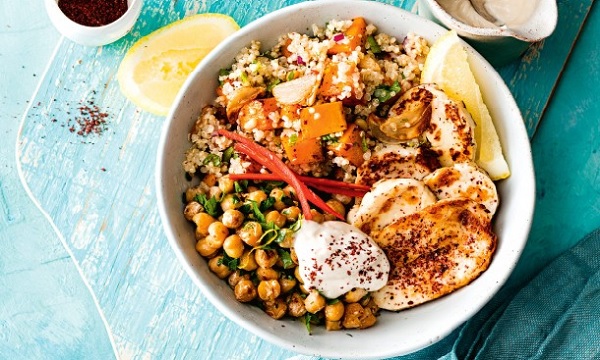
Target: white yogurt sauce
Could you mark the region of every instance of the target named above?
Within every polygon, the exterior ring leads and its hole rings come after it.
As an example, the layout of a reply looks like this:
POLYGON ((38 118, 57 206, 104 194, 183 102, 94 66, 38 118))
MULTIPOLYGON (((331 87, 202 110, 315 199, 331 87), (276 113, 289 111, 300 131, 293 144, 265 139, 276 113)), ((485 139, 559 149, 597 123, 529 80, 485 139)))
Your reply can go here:
POLYGON ((312 221, 303 221, 302 227, 296 234, 294 244, 295 251, 298 258, 300 275, 307 289, 318 289, 326 298, 336 298, 340 296, 354 288, 361 288, 371 291, 375 291, 383 287, 387 283, 390 266, 388 259, 372 238, 348 223, 337 221, 329 221, 322 224, 312 221))
MULTIPOLYGON (((484 3, 489 13, 509 28, 516 28, 526 23, 534 13, 537 7, 539 0, 478 0, 484 3)), ((488 21, 476 12, 469 0, 437 0, 438 3, 451 15, 458 20, 466 24, 477 27, 488 28, 496 28, 496 25, 488 21)))

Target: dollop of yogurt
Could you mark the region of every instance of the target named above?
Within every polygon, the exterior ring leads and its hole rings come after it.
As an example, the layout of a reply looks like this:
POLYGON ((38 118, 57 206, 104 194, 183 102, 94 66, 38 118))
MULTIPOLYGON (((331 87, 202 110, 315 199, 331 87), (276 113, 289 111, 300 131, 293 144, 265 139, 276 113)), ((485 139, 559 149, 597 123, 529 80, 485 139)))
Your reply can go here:
POLYGON ((369 291, 376 291, 386 285, 390 269, 390 264, 385 254, 373 239, 359 229, 347 223, 338 221, 329 221, 321 224, 313 221, 303 221, 302 228, 295 234, 294 247, 298 259, 300 276, 308 290, 316 289, 328 298, 336 298, 355 288, 362 288, 369 291))

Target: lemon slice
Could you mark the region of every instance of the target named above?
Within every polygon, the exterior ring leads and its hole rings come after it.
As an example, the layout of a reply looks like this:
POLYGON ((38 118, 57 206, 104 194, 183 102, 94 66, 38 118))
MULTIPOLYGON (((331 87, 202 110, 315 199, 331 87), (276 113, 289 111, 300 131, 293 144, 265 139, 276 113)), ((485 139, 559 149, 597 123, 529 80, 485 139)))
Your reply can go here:
POLYGON ((481 92, 468 63, 468 54, 460 42, 455 31, 448 31, 433 44, 426 59, 421 77, 421 83, 435 83, 451 98, 456 101, 463 101, 476 124, 475 135, 477 146, 476 163, 485 169, 493 180, 505 179, 510 175, 510 170, 502 152, 500 141, 488 109, 483 100, 481 92))
POLYGON ((117 77, 122 93, 135 104, 144 110, 159 115, 166 115, 178 92, 187 77, 201 60, 218 44, 224 39, 239 29, 239 25, 230 17, 225 15, 208 13, 190 16, 159 29, 138 40, 126 54, 119 67, 117 77))

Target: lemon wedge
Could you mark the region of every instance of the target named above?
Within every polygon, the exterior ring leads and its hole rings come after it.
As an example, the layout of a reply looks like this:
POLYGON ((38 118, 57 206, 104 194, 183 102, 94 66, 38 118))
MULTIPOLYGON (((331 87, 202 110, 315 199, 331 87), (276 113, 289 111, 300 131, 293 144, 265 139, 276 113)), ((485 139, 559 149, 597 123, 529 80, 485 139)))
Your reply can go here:
POLYGON ((167 114, 179 90, 187 77, 201 60, 217 45, 224 39, 239 29, 239 25, 231 17, 220 14, 205 13, 190 16, 159 29, 140 39, 128 50, 119 67, 117 77, 121 91, 132 102, 144 110, 159 115, 167 114))
POLYGON ((421 77, 421 83, 435 83, 451 98, 456 101, 462 101, 476 124, 475 135, 477 146, 476 163, 485 169, 493 180, 500 180, 510 176, 510 170, 502 152, 500 141, 488 109, 483 100, 481 92, 468 63, 468 54, 460 42, 456 32, 452 30, 440 37, 432 46, 425 62, 421 77))

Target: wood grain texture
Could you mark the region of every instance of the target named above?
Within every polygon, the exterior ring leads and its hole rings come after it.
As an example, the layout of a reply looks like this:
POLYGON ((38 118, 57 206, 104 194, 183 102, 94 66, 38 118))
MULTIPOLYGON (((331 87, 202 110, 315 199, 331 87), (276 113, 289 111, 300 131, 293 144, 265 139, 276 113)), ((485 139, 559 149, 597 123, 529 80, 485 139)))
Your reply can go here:
MULTIPOLYGON (((212 307, 186 276, 179 265, 163 234, 156 208, 153 179, 156 147, 163 119, 139 111, 122 96, 114 79, 117 67, 125 52, 137 38, 186 15, 201 12, 219 12, 231 15, 242 25, 264 14, 296 1, 250 2, 194 1, 190 0, 169 2, 147 0, 141 17, 130 35, 117 43, 100 48, 85 48, 66 41, 60 45, 29 111, 19 138, 19 160, 28 186, 61 231, 96 294, 110 326, 121 358, 178 358, 245 359, 286 358, 295 354, 268 344, 233 324, 212 307), (108 128, 101 136, 80 137, 68 130, 75 118, 79 103, 92 100, 110 114, 108 128)), ((565 45, 547 42, 541 52, 529 54, 525 61, 513 65, 513 70, 503 70, 503 76, 516 96, 523 112, 529 108, 544 108, 568 54, 556 52, 565 45), (543 62, 552 63, 553 72, 542 71, 543 62), (532 86, 540 86, 540 91, 533 92, 526 90, 532 86), (535 79, 529 74, 539 73, 535 79)), ((385 1, 411 9, 415 1, 385 1)), ((528 121, 536 125, 542 111, 533 111, 528 121)), ((561 40, 570 43, 574 41, 573 35, 561 40)))
POLYGON ((33 2, 24 9, 21 1, 1 1, 0 9, 0 114, 0 359, 112 359, 114 355, 103 323, 94 304, 92 297, 81 278, 71 258, 57 235, 23 189, 16 170, 15 146, 20 119, 26 109, 59 38, 47 19, 42 2, 33 2))

